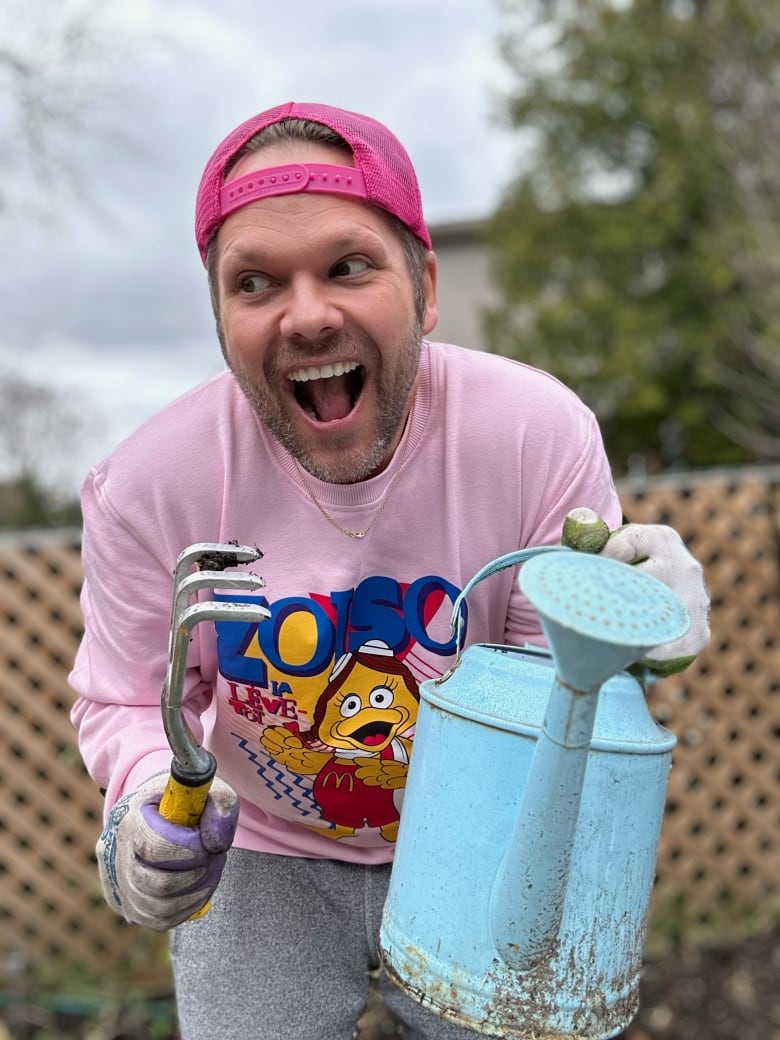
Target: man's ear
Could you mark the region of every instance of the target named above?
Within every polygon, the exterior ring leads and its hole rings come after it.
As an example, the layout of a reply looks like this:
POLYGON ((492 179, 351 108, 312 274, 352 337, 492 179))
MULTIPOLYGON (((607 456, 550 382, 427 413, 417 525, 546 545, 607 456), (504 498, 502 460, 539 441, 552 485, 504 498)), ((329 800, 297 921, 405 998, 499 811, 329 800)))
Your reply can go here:
POLYGON ((426 255, 426 264, 422 279, 423 295, 425 302, 425 308, 423 316, 422 333, 426 336, 435 326, 439 317, 437 291, 437 261, 434 251, 428 251, 426 255))

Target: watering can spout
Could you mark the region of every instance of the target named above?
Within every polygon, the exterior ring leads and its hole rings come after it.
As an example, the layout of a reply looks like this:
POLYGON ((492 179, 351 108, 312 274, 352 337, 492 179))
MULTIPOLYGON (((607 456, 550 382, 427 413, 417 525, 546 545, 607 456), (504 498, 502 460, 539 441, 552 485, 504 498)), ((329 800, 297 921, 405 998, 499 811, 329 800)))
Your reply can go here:
POLYGON ((575 837, 600 688, 606 681, 661 644, 681 637, 690 621, 682 604, 666 585, 624 564, 602 557, 572 552, 534 557, 520 570, 520 589, 535 607, 552 654, 556 674, 510 841, 498 871, 491 894, 490 925, 495 947, 507 966, 518 971, 529 970, 554 951, 567 891, 571 853, 575 837))

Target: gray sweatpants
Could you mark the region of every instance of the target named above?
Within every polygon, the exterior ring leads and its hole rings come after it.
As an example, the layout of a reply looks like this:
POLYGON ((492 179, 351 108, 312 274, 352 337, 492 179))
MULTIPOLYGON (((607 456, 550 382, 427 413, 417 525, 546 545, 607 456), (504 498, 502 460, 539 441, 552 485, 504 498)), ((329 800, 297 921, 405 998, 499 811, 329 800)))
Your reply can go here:
MULTIPOLYGON (((390 872, 389 866, 364 866, 336 861, 285 857, 233 849, 207 916, 181 925, 170 936, 181 1040, 350 1040, 366 1001, 370 972, 378 966, 378 935, 390 872)), ((383 979, 379 981, 386 1003, 403 1024, 405 1040, 474 1040, 475 1033, 436 1017, 383 979)))

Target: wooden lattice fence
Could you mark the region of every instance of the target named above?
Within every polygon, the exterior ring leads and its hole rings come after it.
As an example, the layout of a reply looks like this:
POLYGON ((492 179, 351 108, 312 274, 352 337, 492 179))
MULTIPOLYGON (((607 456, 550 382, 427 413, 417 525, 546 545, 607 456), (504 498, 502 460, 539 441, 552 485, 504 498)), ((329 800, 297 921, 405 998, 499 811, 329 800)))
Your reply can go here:
POLYGON ((691 669, 652 687, 648 699, 656 717, 677 736, 651 913, 672 929, 731 927, 748 918, 769 918, 780 909, 780 646, 780 468, 765 469, 668 477, 648 482, 624 483, 620 489, 625 513, 634 521, 671 523, 703 564, 712 600, 712 640, 691 669))
MULTIPOLYGON (((622 484, 620 490, 627 517, 644 522, 666 522, 676 527, 704 565, 713 601, 713 642, 687 673, 654 685, 648 695, 655 715, 677 735, 652 911, 653 920, 677 929, 695 926, 730 927, 746 915, 774 914, 780 910, 780 605, 777 544, 780 509, 780 468, 699 473, 622 484)), ((81 628, 77 596, 81 579, 78 531, 8 537, 0 542, 0 705, 0 978, 54 962, 64 962, 103 974, 123 973, 149 940, 139 929, 122 924, 101 904, 92 850, 100 825, 101 797, 81 766, 67 714, 72 698, 66 680, 81 628)))
POLYGON ((103 907, 92 853, 102 817, 102 797, 83 769, 68 718, 72 695, 66 682, 82 627, 78 598, 81 582, 80 531, 67 531, 6 537, 0 543, 0 701, 3 716, 0 737, 0 970, 10 976, 51 961, 65 961, 98 970, 106 966, 114 968, 139 938, 135 929, 127 927, 103 907))

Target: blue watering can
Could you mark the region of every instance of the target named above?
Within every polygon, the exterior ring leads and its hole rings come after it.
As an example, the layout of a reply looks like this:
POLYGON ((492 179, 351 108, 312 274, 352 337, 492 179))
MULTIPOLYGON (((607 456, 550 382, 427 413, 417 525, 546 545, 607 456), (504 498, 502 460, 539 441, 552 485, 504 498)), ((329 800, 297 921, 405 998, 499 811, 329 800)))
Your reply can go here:
POLYGON ((503 568, 521 563, 519 587, 536 609, 550 649, 483 644, 468 646, 445 677, 422 683, 417 726, 393 868, 379 936, 385 969, 400 987, 436 1013, 487 1035, 535 1040, 608 1038, 622 1031, 636 1014, 644 939, 674 737, 653 721, 640 684, 624 670, 658 645, 681 637, 690 623, 685 608, 667 586, 628 565, 558 546, 527 550, 501 557, 476 574, 454 606, 453 623, 460 626, 462 601, 477 582, 503 568))

